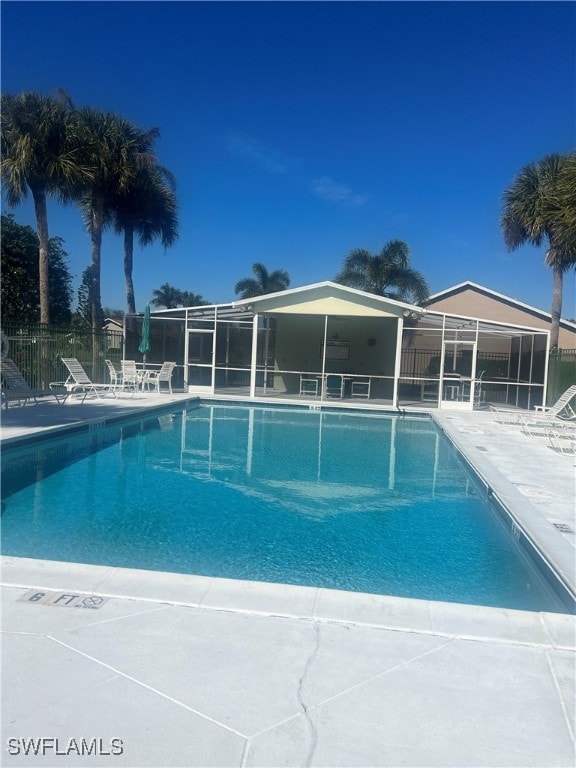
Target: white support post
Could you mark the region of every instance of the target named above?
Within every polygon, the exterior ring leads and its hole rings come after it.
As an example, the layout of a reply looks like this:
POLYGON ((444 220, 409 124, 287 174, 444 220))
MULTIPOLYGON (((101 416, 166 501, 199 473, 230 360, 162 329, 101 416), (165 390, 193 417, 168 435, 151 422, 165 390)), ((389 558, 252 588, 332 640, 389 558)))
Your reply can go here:
POLYGON ((187 308, 185 312, 184 327, 184 358, 183 362, 184 372, 184 388, 187 393, 189 384, 189 368, 188 364, 189 356, 189 342, 188 319, 188 312, 187 308))
POLYGON ((401 370, 402 341, 403 337, 403 317, 398 317, 397 332, 394 375, 393 388, 392 406, 396 408, 398 405, 398 387, 401 370))
POLYGON ((264 315, 263 321, 264 323, 264 334, 265 338, 264 353, 264 373, 263 392, 265 396, 267 393, 268 367, 269 345, 269 316, 264 315))
POLYGON ((543 396, 542 405, 545 406, 547 397, 548 376, 550 355, 550 332, 546 330, 546 347, 545 354, 544 377, 543 396))
POLYGON ((214 394, 215 392, 216 374, 216 348, 217 326, 217 306, 214 309, 214 325, 212 343, 212 356, 211 379, 211 393, 214 394))
POLYGON ((257 312, 253 319, 251 360, 250 383, 250 398, 255 398, 256 394, 256 379, 257 357, 258 324, 259 320, 259 316, 257 312))
MULTIPOLYGON (((531 407, 532 391, 533 362, 534 354, 534 334, 531 334, 530 364, 529 369, 529 381, 528 394, 527 405, 529 411, 531 407)), ((541 403, 544 405, 546 403, 541 403)))
MULTIPOLYGON (((520 381, 521 364, 522 358, 522 341, 523 337, 521 335, 518 339, 518 361, 516 375, 516 379, 518 385, 520 381)), ((518 408, 520 387, 516 385, 516 393, 515 406, 518 408)))
POLYGON ((472 409, 474 409, 474 404, 476 401, 476 388, 480 386, 476 381, 477 373, 477 361, 479 338, 479 320, 477 319, 475 323, 476 327, 472 358, 471 378, 470 387, 470 398, 472 405, 472 409))
POLYGON ((322 359, 321 391, 321 402, 324 398, 325 382, 325 369, 327 346, 328 315, 325 315, 324 330, 323 352, 322 359))
POLYGON ((439 386, 438 399, 439 407, 441 410, 443 401, 444 389, 444 378, 445 356, 445 348, 446 326, 446 314, 443 314, 442 327, 441 350, 441 354, 439 376, 439 386))

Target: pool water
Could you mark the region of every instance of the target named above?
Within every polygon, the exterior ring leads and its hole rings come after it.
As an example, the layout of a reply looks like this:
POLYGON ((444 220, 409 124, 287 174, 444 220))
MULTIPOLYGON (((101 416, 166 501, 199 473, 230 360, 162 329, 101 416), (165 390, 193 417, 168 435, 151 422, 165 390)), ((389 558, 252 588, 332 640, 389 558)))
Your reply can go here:
POLYGON ((429 418, 243 406, 201 405, 191 410, 97 429, 34 449, 5 450, 2 465, 2 553, 16 556, 312 586, 426 599, 533 610, 564 611, 553 590, 493 509, 488 506, 450 445, 429 418))

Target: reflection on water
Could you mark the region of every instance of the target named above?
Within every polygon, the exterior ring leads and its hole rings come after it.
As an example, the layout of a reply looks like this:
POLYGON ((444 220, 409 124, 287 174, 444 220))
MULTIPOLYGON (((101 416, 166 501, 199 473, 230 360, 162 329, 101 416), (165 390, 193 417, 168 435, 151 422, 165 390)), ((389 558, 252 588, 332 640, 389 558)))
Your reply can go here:
POLYGON ((397 416, 360 416, 330 412, 293 412, 275 409, 224 408, 215 406, 200 409, 189 414, 182 426, 182 447, 179 459, 179 471, 230 484, 253 495, 256 491, 304 514, 331 514, 370 509, 373 505, 396 506, 412 503, 416 497, 432 498, 441 495, 455 497, 474 493, 469 478, 465 475, 454 453, 428 418, 397 416))

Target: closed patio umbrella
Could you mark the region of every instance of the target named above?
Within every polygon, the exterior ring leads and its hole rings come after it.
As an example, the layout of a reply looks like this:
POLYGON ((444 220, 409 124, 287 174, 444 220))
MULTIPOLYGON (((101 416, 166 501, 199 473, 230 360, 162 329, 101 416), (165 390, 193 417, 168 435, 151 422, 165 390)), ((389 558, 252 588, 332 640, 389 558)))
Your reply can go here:
POLYGON ((146 355, 150 348, 150 306, 148 303, 145 308, 144 313, 141 336, 141 342, 138 349, 144 356, 144 365, 146 361, 146 355))

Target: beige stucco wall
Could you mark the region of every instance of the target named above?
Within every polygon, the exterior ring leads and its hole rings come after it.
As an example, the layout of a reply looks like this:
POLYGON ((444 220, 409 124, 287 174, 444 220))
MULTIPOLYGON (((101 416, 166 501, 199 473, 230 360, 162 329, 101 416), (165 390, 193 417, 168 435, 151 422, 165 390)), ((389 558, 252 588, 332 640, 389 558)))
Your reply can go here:
MULTIPOLYGON (((327 315, 357 316, 362 317, 372 316, 377 317, 397 317, 401 315, 401 310, 396 307, 394 312, 390 311, 381 307, 368 306, 364 303, 347 301, 337 297, 324 297, 320 299, 311 299, 307 301, 300 301, 286 304, 273 310, 274 313, 289 314, 299 314, 324 316, 327 315)), ((272 310, 263 310, 271 313, 272 310)))
MULTIPOLYGON (((517 307, 511 306, 496 298, 488 296, 472 289, 465 289, 460 292, 447 297, 432 301, 428 304, 428 308, 436 311, 496 321, 546 330, 550 330, 550 321, 517 307)), ((565 328, 560 328, 559 339, 559 348, 572 349, 576 348, 576 332, 565 328)))

